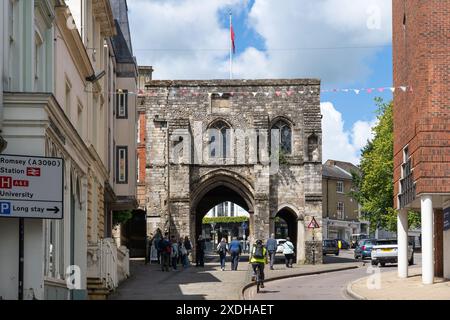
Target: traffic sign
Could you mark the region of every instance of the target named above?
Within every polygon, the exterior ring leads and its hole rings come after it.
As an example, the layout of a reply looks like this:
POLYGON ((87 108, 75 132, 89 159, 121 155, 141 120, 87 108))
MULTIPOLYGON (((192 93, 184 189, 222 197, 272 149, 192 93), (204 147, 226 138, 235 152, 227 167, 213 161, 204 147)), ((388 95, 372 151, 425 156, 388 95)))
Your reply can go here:
POLYGON ((243 230, 245 230, 249 227, 248 226, 246 222, 242 222, 241 226, 243 230))
POLYGON ((316 220, 315 221, 315 217, 314 216, 308 226, 309 229, 313 229, 320 228, 320 227, 316 220))
POLYGON ((64 191, 63 187, 64 171, 64 160, 60 158, 36 157, 30 156, 0 155, 0 217, 23 218, 63 219, 63 199, 64 191))

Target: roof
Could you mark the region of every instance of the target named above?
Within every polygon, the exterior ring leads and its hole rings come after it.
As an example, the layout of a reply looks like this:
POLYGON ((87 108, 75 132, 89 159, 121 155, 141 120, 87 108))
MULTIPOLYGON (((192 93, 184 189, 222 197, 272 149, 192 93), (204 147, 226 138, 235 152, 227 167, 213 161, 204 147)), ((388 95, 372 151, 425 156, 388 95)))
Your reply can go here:
POLYGON ((325 164, 324 163, 322 173, 323 177, 333 178, 347 180, 352 180, 352 175, 344 170, 338 167, 325 164))

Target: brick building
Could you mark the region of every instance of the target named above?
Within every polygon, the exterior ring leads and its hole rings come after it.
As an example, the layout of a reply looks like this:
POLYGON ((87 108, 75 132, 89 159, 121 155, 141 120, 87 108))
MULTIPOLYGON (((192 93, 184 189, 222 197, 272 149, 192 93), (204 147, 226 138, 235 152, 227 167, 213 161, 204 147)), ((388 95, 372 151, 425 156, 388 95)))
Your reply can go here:
POLYGON ((314 253, 316 262, 321 262, 321 229, 307 229, 313 217, 321 226, 322 214, 322 192, 320 82, 316 80, 222 80, 200 81, 151 81, 137 103, 145 107, 147 137, 146 202, 147 216, 160 216, 158 227, 175 235, 183 236, 188 235, 195 241, 201 231, 202 217, 216 205, 227 201, 237 204, 250 214, 249 227, 251 241, 257 238, 267 239, 275 227, 274 218, 280 216, 288 223, 293 242, 296 246, 298 263, 311 263, 314 253), (268 162, 270 146, 279 146, 279 150, 270 154, 279 156, 279 170, 272 171, 274 162, 268 162), (281 134, 274 140, 269 139, 269 129, 274 129, 281 134))
POLYGON ((406 256, 408 223, 407 215, 408 209, 415 209, 421 212, 422 226, 422 254, 423 260, 422 273, 423 283, 428 284, 433 283, 435 276, 450 278, 450 231, 448 227, 450 211, 450 45, 449 37, 450 31, 450 2, 435 0, 426 1, 410 0, 393 0, 393 42, 394 82, 395 86, 408 86, 413 89, 406 92, 396 92, 394 98, 394 190, 395 202, 399 210, 398 221, 399 259, 399 277, 407 277, 408 271, 406 256))

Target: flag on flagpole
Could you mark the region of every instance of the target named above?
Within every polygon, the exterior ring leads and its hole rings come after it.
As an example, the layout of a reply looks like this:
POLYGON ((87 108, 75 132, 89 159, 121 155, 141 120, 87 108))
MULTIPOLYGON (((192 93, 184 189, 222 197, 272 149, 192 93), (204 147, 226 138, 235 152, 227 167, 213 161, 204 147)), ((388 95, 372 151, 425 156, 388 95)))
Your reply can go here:
POLYGON ((235 54, 235 35, 233 27, 231 20, 231 13, 230 16, 230 32, 232 48, 232 53, 235 54))

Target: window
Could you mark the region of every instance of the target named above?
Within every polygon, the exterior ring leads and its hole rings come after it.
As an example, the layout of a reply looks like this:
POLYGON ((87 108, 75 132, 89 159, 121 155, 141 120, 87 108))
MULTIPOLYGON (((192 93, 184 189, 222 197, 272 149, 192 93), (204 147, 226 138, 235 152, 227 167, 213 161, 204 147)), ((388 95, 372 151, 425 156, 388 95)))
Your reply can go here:
POLYGON ((57 279, 64 279, 65 270, 64 265, 64 220, 47 220, 44 225, 45 231, 45 263, 44 268, 45 276, 50 278, 57 279))
POLYGON ((116 100, 117 110, 116 114, 118 119, 127 119, 128 117, 128 90, 124 90, 118 89, 116 95, 116 100))
POLYGON ((117 175, 117 183, 120 184, 127 184, 128 182, 128 147, 126 146, 117 146, 116 150, 117 150, 116 158, 117 160, 116 171, 117 169, 116 177, 117 175))
POLYGON ((403 151, 403 162, 401 168, 401 173, 400 186, 398 198, 400 208, 403 208, 414 200, 416 195, 416 185, 414 181, 411 157, 408 147, 405 147, 403 151))
POLYGON ((226 159, 230 151, 230 128, 225 122, 221 121, 217 121, 208 131, 209 136, 210 154, 210 158, 219 158, 226 159))
POLYGON ((279 139, 280 151, 286 154, 291 154, 292 150, 292 134, 290 125, 285 121, 281 120, 279 120, 272 126, 272 130, 279 130, 279 139))
POLYGON ((139 184, 140 180, 140 160, 141 160, 138 155, 137 162, 137 181, 139 184))
POLYGON ((140 114, 137 121, 137 143, 140 144, 141 142, 140 136, 141 126, 141 119, 140 114))
POLYGON ((336 189, 337 193, 344 193, 344 182, 342 181, 337 181, 336 184, 336 189))
POLYGON ((316 162, 319 161, 319 150, 318 139, 317 135, 313 134, 312 135, 308 137, 308 151, 307 149, 308 155, 308 161, 312 161, 316 162))
POLYGON ((337 218, 340 220, 344 220, 345 211, 344 207, 344 203, 342 202, 337 202, 337 218))

